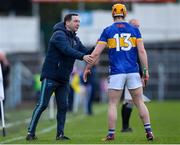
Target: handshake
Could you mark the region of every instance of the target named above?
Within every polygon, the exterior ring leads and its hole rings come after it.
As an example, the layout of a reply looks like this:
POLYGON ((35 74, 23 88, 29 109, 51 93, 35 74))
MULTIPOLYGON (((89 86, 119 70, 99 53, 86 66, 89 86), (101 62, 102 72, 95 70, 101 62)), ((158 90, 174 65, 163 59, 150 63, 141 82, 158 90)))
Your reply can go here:
POLYGON ((93 65, 96 61, 95 57, 94 57, 91 55, 84 55, 83 58, 83 60, 87 63, 91 65, 93 65))

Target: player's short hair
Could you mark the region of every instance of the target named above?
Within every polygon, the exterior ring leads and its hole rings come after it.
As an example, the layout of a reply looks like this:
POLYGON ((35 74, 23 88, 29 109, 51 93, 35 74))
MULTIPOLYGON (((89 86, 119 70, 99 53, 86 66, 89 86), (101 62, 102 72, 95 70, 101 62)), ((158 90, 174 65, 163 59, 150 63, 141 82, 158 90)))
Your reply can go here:
POLYGON ((65 14, 64 21, 63 21, 65 25, 67 21, 71 21, 72 20, 72 16, 78 16, 78 14, 76 13, 70 13, 66 15, 65 14))
POLYGON ((138 20, 136 19, 132 19, 129 21, 129 25, 130 24, 138 28, 140 27, 140 24, 138 20))
POLYGON ((123 4, 114 4, 112 7, 112 16, 113 18, 117 17, 121 17, 125 18, 127 14, 127 10, 125 5, 123 4))

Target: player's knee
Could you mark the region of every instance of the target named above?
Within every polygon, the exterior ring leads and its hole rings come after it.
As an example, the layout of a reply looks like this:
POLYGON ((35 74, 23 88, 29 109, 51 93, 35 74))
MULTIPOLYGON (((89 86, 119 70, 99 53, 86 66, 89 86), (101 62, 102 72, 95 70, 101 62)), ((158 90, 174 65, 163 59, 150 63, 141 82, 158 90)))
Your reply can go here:
POLYGON ((139 106, 143 103, 144 103, 142 97, 142 95, 137 95, 139 96, 135 96, 133 99, 134 104, 138 107, 139 106))
POLYGON ((43 111, 49 106, 47 104, 43 104, 41 107, 42 111, 43 111))
POLYGON ((48 106, 49 105, 43 104, 37 104, 36 107, 40 112, 44 111, 48 106))
POLYGON ((58 111, 61 111, 66 112, 68 108, 68 104, 67 103, 63 103, 65 104, 61 104, 58 108, 58 111))

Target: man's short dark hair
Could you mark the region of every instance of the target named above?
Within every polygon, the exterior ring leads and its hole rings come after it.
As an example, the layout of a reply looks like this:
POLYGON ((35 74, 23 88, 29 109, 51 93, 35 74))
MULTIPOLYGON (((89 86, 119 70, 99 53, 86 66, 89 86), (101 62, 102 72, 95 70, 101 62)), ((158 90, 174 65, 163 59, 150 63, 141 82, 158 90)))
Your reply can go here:
POLYGON ((71 21, 72 20, 72 16, 78 16, 78 14, 76 13, 72 13, 65 15, 64 19, 64 23, 65 25, 67 21, 71 21))

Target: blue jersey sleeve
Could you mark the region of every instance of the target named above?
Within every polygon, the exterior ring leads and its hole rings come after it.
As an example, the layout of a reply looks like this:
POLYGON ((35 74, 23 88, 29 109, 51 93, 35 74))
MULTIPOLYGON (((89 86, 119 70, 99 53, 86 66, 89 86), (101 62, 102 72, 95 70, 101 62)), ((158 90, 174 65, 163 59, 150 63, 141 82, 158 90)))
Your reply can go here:
POLYGON ((98 41, 108 42, 107 41, 108 37, 107 36, 106 29, 104 29, 98 41))
POLYGON ((138 39, 142 39, 141 33, 140 32, 138 28, 136 28, 136 38, 138 39))

